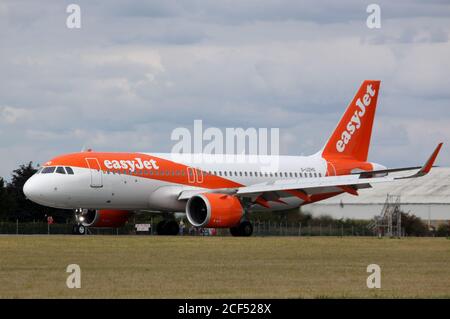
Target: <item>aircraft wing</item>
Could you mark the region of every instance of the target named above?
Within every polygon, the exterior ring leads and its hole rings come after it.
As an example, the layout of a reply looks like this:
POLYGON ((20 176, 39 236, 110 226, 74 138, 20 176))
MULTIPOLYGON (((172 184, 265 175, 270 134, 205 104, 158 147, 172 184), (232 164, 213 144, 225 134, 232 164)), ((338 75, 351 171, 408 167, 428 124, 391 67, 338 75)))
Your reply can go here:
POLYGON ((395 180, 391 177, 371 178, 359 178, 359 176, 347 175, 337 176, 317 178, 309 180, 286 180, 269 183, 256 184, 254 185, 239 188, 236 193, 238 195, 246 195, 265 192, 278 191, 301 190, 312 190, 325 189, 338 192, 348 188, 346 187, 353 187, 355 190, 361 188, 370 188, 370 184, 376 182, 386 182, 395 180))
POLYGON ((362 179, 355 175, 346 175, 344 176, 339 176, 316 178, 309 180, 294 179, 290 180, 283 180, 272 182, 251 185, 233 189, 212 189, 214 190, 206 189, 186 190, 181 192, 178 197, 178 200, 187 200, 191 197, 203 193, 222 193, 231 195, 235 195, 239 197, 250 197, 254 199, 262 195, 269 200, 276 200, 280 198, 296 196, 306 201, 310 201, 310 195, 314 194, 329 193, 339 193, 343 191, 356 195, 358 189, 371 187, 370 183, 379 182, 384 182, 393 181, 394 179, 390 177, 374 178, 368 178, 362 179))
POLYGON ((220 189, 208 190, 204 189, 188 190, 181 192, 178 197, 179 200, 186 200, 197 194, 206 192, 223 193, 240 197, 252 198, 255 203, 270 208, 269 201, 282 202, 282 198, 295 196, 303 200, 305 203, 313 201, 329 194, 334 195, 344 192, 354 195, 358 195, 358 189, 371 188, 371 184, 380 183, 391 182, 402 179, 421 177, 429 173, 433 165, 442 146, 441 142, 434 151, 428 160, 422 167, 393 169, 394 170, 383 170, 384 173, 404 171, 406 170, 419 169, 415 174, 397 177, 386 176, 382 177, 365 177, 368 176, 375 176, 376 172, 380 173, 382 171, 373 171, 368 175, 363 172, 355 174, 338 176, 332 176, 317 178, 312 178, 281 180, 257 184, 230 189, 220 189))
MULTIPOLYGON (((236 193, 237 196, 246 197, 251 197, 256 203, 266 207, 270 207, 269 201, 282 202, 283 197, 297 196, 306 203, 319 200, 324 196, 333 195, 344 192, 354 195, 358 195, 358 189, 367 188, 372 188, 371 184, 380 183, 391 182, 402 179, 414 178, 423 176, 429 173, 433 165, 442 146, 441 142, 434 151, 428 160, 420 169, 417 173, 410 175, 398 177, 384 176, 386 177, 367 177, 363 174, 357 174, 338 176, 332 176, 312 179, 284 180, 267 183, 253 185, 239 188, 236 193)), ((406 170, 404 169, 395 169, 396 172, 406 170)))

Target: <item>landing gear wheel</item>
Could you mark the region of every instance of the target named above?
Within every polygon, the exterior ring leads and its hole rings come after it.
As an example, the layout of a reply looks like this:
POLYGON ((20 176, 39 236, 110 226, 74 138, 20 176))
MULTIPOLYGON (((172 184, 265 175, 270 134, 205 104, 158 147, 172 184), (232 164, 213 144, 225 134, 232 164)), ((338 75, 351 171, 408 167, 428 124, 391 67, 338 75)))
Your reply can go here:
POLYGON ((87 230, 85 226, 81 225, 74 225, 72 231, 73 234, 78 235, 84 235, 86 234, 86 230, 87 230))
POLYGON ((232 236, 239 237, 247 237, 251 236, 253 232, 253 228, 252 224, 248 221, 242 221, 238 226, 230 228, 230 232, 232 236))
POLYGON ((250 222, 246 221, 245 221, 241 223, 239 227, 240 227, 241 231, 241 236, 246 237, 248 237, 252 235, 253 231, 253 226, 250 222))
POLYGON ((85 235, 86 233, 86 227, 82 225, 79 225, 78 230, 78 234, 81 235, 85 235))
POLYGON ((165 220, 160 221, 157 225, 156 230, 158 235, 165 235, 164 230, 165 230, 165 226, 167 221, 165 220))
POLYGON ((158 236, 159 235, 169 235, 173 236, 178 235, 179 231, 179 227, 178 223, 174 220, 163 220, 157 224, 157 228, 156 228, 158 236))
POLYGON ((179 231, 179 226, 177 222, 173 220, 172 221, 168 221, 165 226, 167 235, 171 235, 173 236, 178 235, 179 231))

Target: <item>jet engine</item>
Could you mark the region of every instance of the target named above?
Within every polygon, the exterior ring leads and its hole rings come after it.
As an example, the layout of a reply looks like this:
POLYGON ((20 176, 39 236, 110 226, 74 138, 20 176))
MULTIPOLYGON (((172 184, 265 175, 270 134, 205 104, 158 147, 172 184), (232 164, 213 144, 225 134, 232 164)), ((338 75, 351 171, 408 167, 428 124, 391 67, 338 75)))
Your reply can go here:
POLYGON ((132 213, 131 211, 119 210, 84 210, 77 218, 83 226, 87 227, 112 228, 116 228, 124 226, 128 220, 132 213))
POLYGON ((186 215, 189 221, 193 226, 200 227, 223 228, 229 228, 238 226, 244 214, 244 210, 241 203, 237 197, 225 194, 213 193, 204 193, 202 194, 197 194, 190 198, 186 206, 186 215))

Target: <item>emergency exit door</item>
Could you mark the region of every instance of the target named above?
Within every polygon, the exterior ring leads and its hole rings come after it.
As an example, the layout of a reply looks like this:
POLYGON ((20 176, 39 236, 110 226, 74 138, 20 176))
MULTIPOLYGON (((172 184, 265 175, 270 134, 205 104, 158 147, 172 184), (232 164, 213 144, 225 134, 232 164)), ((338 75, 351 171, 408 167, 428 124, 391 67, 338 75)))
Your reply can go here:
POLYGON ((188 182, 193 184, 194 183, 203 183, 203 172, 202 170, 190 167, 187 167, 187 170, 188 182))

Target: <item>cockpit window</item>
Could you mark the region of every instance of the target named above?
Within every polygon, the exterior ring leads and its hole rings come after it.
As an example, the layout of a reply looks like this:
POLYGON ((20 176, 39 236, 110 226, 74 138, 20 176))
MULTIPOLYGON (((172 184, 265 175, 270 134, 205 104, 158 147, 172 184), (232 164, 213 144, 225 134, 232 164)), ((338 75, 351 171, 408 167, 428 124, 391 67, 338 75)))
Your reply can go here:
POLYGON ((66 174, 64 168, 62 167, 57 167, 56 169, 56 173, 62 174, 66 174))
POLYGON ((35 174, 37 174, 41 173, 41 172, 43 169, 43 167, 42 167, 38 169, 35 174))
POLYGON ((70 167, 65 167, 65 168, 67 172, 67 174, 69 174, 73 175, 74 173, 73 169, 70 167))
POLYGON ((44 167, 41 173, 44 174, 53 173, 55 171, 55 167, 44 167))

